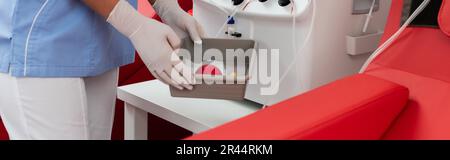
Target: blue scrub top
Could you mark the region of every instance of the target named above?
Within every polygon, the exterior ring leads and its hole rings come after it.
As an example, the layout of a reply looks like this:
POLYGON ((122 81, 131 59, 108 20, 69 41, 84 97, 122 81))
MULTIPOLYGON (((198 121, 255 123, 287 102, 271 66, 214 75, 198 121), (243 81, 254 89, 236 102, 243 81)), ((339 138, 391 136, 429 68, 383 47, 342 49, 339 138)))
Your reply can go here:
POLYGON ((8 54, 5 53, 11 52, 10 51, 10 43, 12 36, 12 28, 11 30, 12 24, 12 20, 13 12, 15 4, 15 0, 1 0, 0 3, 0 31, 0 61, 1 63, 2 59, 7 59, 8 54))
MULTIPOLYGON (((106 20, 88 7, 80 0, 0 0, 0 73, 8 73, 16 77, 84 77, 95 76, 117 67, 134 62, 134 49, 130 41, 113 28, 106 20)), ((136 0, 128 0, 132 5, 137 6, 136 0)))

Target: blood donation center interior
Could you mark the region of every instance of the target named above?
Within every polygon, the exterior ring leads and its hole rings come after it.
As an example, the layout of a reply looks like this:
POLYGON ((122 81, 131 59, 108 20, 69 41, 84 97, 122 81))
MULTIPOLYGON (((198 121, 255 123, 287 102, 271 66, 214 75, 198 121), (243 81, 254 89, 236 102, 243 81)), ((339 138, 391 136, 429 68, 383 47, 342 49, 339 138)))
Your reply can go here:
POLYGON ((89 0, 0 0, 0 140, 7 140, 231 140, 446 140, 450 139, 450 39, 450 0, 107 0, 103 1, 89 0))

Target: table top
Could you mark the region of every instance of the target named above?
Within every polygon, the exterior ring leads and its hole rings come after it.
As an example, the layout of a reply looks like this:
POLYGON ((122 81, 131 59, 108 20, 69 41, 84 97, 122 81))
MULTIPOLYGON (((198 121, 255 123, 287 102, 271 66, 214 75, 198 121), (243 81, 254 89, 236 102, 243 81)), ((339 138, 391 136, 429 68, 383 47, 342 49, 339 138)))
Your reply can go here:
POLYGON ((168 86, 159 81, 155 80, 119 87, 118 90, 118 98, 133 106, 150 113, 195 133, 201 132, 221 125, 248 115, 261 109, 262 105, 248 101, 241 101, 221 100, 205 99, 183 98, 172 97, 168 86))

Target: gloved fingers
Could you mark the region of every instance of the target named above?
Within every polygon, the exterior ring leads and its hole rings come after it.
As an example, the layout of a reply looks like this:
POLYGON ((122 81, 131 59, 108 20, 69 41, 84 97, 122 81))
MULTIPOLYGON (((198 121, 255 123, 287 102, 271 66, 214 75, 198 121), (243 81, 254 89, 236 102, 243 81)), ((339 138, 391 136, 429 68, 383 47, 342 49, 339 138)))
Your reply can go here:
POLYGON ((180 90, 184 89, 183 88, 181 85, 172 79, 166 74, 164 69, 163 69, 159 71, 155 70, 150 70, 150 71, 154 77, 162 82, 167 85, 170 85, 180 90))
POLYGON ((180 63, 174 65, 174 67, 177 71, 177 72, 181 73, 181 74, 183 77, 187 82, 187 83, 192 85, 195 84, 195 80, 193 75, 192 72, 191 68, 187 67, 184 63, 180 62, 180 63))
POLYGON ((202 39, 201 38, 200 33, 197 26, 196 21, 194 21, 195 23, 188 24, 186 27, 187 31, 189 34, 192 41, 197 44, 201 44, 202 43, 202 39))
POLYGON ((170 85, 180 90, 183 90, 183 87, 175 81, 169 77, 169 75, 165 72, 161 72, 157 74, 159 75, 159 77, 164 81, 168 83, 170 85))
POLYGON ((168 33, 167 38, 168 42, 172 49, 179 49, 181 45, 181 40, 175 32, 175 30, 174 32, 171 28, 170 31, 168 33))
MULTIPOLYGON (((171 73, 166 71, 169 70, 168 68, 172 68, 173 65, 169 58, 171 56, 168 54, 159 59, 160 64, 156 67, 154 67, 159 69, 153 71, 156 72, 155 77, 159 79, 163 82, 168 85, 170 85, 177 88, 181 90, 183 90, 183 86, 181 84, 180 86, 180 81, 176 81, 167 73, 171 73)), ((173 68, 172 70, 174 70, 173 68)))
MULTIPOLYGON (((191 68, 187 67, 181 60, 178 55, 174 53, 175 54, 172 54, 171 60, 173 67, 178 73, 182 75, 182 76, 188 84, 194 84, 194 82, 191 68)), ((177 52, 176 50, 175 52, 177 52)))
POLYGON ((166 67, 165 73, 174 81, 178 84, 182 86, 184 88, 191 90, 193 89, 192 85, 188 83, 188 82, 176 69, 172 67, 168 67, 167 69, 166 67))
POLYGON ((155 78, 159 80, 164 83, 164 84, 169 85, 169 83, 165 81, 165 80, 161 78, 159 74, 158 74, 154 71, 150 70, 150 71, 154 78, 155 78))
POLYGON ((182 62, 179 56, 178 55, 178 54, 180 50, 178 49, 174 50, 171 54, 170 59, 172 65, 179 64, 177 63, 182 63, 182 62))
MULTIPOLYGON (((166 51, 162 51, 161 53, 162 55, 158 58, 152 61, 152 63, 148 66, 149 70, 153 71, 158 74, 165 71, 164 70, 168 67, 169 67, 173 65, 171 61, 170 62, 171 55, 166 53, 170 53, 172 52, 169 45, 166 43, 167 44, 165 48, 166 51)), ((143 60, 146 61, 151 61, 149 60, 144 60, 147 59, 143 56, 140 57, 144 57, 143 60)))
POLYGON ((180 58, 177 53, 179 53, 180 50, 178 49, 176 50, 175 50, 171 57, 171 61, 174 68, 177 72, 181 74, 183 78, 187 81, 188 84, 194 84, 194 81, 192 79, 193 77, 191 68, 187 67, 180 58))
POLYGON ((199 23, 196 21, 196 23, 197 29, 201 38, 205 38, 206 36, 206 32, 204 30, 203 26, 199 23))

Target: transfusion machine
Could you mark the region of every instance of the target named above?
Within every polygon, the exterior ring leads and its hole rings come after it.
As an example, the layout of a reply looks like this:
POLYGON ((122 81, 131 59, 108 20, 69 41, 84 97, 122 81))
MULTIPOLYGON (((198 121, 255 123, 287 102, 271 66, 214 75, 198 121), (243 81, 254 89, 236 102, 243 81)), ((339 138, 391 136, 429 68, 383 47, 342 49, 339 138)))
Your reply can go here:
POLYGON ((194 16, 204 27, 208 37, 240 39, 252 39, 258 43, 258 48, 267 49, 279 49, 279 92, 272 95, 261 95, 261 88, 268 87, 268 84, 247 85, 245 98, 252 101, 266 105, 271 105, 287 99, 348 75, 357 73, 370 54, 376 49, 383 33, 391 2, 391 0, 269 0, 194 0, 194 16))

